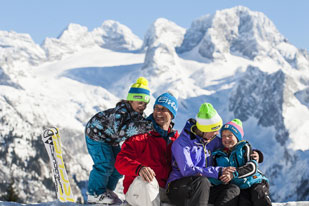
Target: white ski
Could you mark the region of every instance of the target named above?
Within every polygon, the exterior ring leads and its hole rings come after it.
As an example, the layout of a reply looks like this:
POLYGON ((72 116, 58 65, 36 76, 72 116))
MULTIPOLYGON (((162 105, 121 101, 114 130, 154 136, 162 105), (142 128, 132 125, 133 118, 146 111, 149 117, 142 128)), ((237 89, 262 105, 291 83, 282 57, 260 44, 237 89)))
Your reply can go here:
POLYGON ((68 177, 63 160, 62 153, 61 142, 59 134, 59 130, 56 128, 49 128, 44 131, 42 137, 44 144, 49 156, 53 172, 54 180, 55 185, 58 199, 62 202, 75 202, 73 194, 70 185, 68 177))

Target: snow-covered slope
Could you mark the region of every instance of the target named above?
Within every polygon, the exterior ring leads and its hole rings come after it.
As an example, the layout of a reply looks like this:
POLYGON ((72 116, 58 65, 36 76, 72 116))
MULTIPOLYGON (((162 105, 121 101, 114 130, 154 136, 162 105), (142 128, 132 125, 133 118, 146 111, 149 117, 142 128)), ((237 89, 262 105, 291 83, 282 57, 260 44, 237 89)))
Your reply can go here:
MULTIPOLYGON (((143 41, 137 37, 125 26, 111 20, 103 22, 102 26, 89 32, 87 28, 76 24, 70 24, 57 39, 48 39, 40 46, 35 44, 29 35, 12 32, 0 31, 0 156, 0 188, 1 194, 5 194, 8 184, 13 184, 23 202, 43 202, 55 200, 55 195, 50 172, 48 156, 39 137, 44 128, 54 126, 59 127, 65 152, 64 159, 76 197, 82 201, 92 161, 86 151, 83 133, 84 126, 91 116, 97 112, 114 106, 119 99, 125 98, 130 85, 140 76, 145 76, 149 81, 152 97, 146 113, 150 114, 155 99, 159 94, 168 90, 177 91, 179 98, 179 109, 174 126, 181 131, 187 118, 194 117, 201 103, 211 102, 226 122, 236 117, 244 121, 245 136, 255 148, 262 150, 265 157, 260 169, 270 178, 272 199, 278 202, 302 200, 309 200, 309 154, 308 128, 309 124, 309 56, 306 51, 298 49, 287 41, 264 14, 240 6, 197 18, 187 30, 168 20, 161 18, 156 20, 147 31, 143 41)), ((122 189, 119 183, 118 192, 122 189)))

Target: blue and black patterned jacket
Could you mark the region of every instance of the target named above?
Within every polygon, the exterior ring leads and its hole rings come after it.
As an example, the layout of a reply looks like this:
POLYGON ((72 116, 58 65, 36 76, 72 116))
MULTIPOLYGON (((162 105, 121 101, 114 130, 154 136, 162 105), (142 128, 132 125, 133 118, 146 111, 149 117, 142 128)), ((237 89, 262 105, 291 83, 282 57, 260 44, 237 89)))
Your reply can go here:
POLYGON ((145 115, 134 111, 128 101, 122 100, 116 104, 116 107, 98 113, 91 118, 86 125, 85 131, 85 135, 92 139, 96 141, 102 141, 108 143, 112 145, 117 145, 122 141, 132 136, 148 132, 152 129, 152 125, 151 121, 146 120, 145 115))

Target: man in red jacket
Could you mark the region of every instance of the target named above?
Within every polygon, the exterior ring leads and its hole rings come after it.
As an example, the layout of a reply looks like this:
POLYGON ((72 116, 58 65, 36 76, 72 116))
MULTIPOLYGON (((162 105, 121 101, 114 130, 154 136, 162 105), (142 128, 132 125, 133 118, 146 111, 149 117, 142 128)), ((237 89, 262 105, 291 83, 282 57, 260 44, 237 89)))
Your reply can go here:
MULTIPOLYGON (((153 122, 153 131, 147 133, 134 136, 126 140, 123 144, 121 150, 118 154, 116 159, 115 166, 119 173, 125 176, 123 181, 124 191, 125 195, 127 193, 134 179, 139 176, 146 182, 159 184, 160 190, 161 201, 163 201, 165 193, 165 187, 167 179, 171 170, 171 144, 179 135, 177 131, 173 130, 173 126, 172 119, 175 118, 178 107, 177 99, 171 93, 164 93, 157 98, 154 107, 153 113, 147 118, 153 122)), ((129 199, 126 195, 126 200, 130 203, 129 199)), ((159 200, 156 197, 156 202, 159 200)))

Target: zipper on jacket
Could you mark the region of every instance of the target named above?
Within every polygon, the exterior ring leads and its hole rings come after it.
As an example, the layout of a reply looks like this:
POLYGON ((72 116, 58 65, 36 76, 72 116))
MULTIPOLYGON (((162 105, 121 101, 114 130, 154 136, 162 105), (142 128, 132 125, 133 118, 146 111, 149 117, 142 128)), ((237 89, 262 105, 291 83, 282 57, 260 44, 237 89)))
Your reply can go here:
POLYGON ((208 164, 207 163, 207 156, 206 151, 207 153, 206 145, 203 144, 203 146, 205 157, 205 166, 206 168, 208 164))
POLYGON ((239 163, 237 158, 236 155, 233 154, 233 158, 237 166, 238 167, 239 167, 239 163))
MULTIPOLYGON (((208 164, 207 163, 207 147, 206 149, 207 144, 208 144, 214 139, 215 139, 216 136, 214 136, 210 141, 205 143, 206 144, 202 143, 204 151, 205 157, 205 166, 206 168, 208 164)), ((211 155, 211 152, 209 149, 208 153, 209 151, 209 159, 211 155)))

